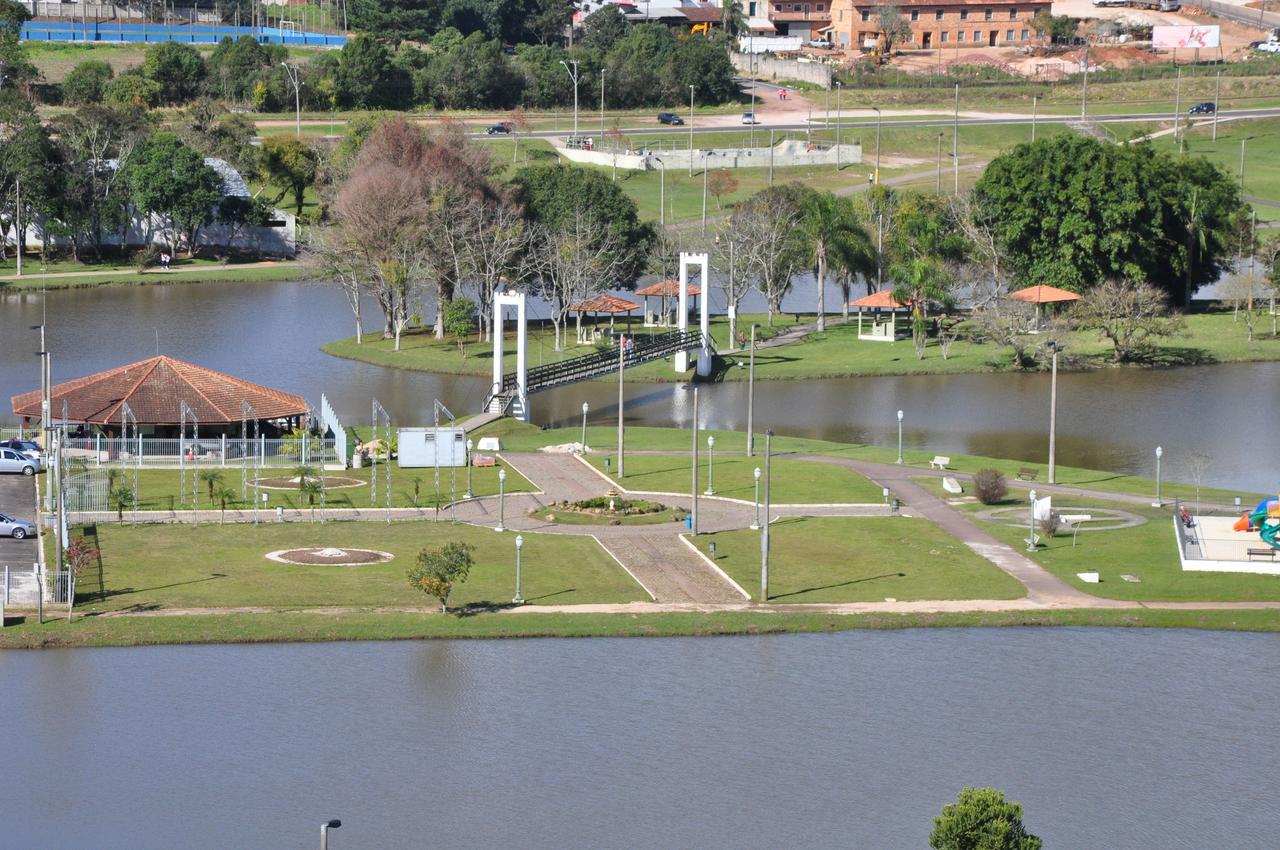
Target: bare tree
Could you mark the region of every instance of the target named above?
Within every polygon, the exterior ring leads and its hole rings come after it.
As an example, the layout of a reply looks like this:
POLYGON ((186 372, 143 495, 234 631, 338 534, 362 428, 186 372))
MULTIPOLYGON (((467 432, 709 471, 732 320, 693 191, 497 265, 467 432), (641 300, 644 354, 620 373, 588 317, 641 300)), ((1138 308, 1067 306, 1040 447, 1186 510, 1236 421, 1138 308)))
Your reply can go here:
POLYGON ((1133 359, 1151 338, 1170 336, 1182 330, 1181 318, 1169 312, 1165 293, 1150 284, 1110 280, 1094 289, 1076 305, 1071 314, 1078 327, 1088 330, 1096 330, 1114 346, 1113 361, 1119 363, 1133 359))
POLYGON ((737 313, 741 301, 752 287, 752 279, 747 269, 752 247, 747 244, 741 219, 735 214, 723 220, 719 225, 714 244, 713 263, 721 274, 721 288, 724 294, 729 314, 729 338, 731 347, 738 336, 737 313))
POLYGON ((953 271, 958 283, 966 290, 967 299, 975 308, 990 304, 999 304, 1007 293, 1012 271, 1007 254, 1000 243, 994 221, 980 210, 970 191, 962 194, 951 196, 950 202, 952 218, 968 243, 967 260, 953 271))
MULTIPOLYGON (((620 238, 604 223, 579 206, 560 229, 537 227, 532 238, 534 264, 541 293, 550 302, 552 323, 555 331, 555 351, 563 351, 563 331, 571 305, 598 294, 623 275, 625 267, 625 251, 620 238)), ((577 319, 580 331, 581 313, 577 319)))
POLYGON ((355 325, 357 345, 363 344, 363 330, 361 308, 363 296, 367 288, 359 258, 335 245, 332 237, 335 232, 317 229, 312 231, 311 246, 319 259, 321 279, 330 282, 341 290, 352 312, 355 325))
POLYGON ((743 268, 748 278, 767 300, 767 325, 772 326, 774 314, 780 312, 782 299, 791 287, 793 276, 804 268, 803 244, 799 237, 800 211, 787 195, 766 190, 740 205, 735 217, 741 238, 739 244, 744 250, 743 268))
POLYGON ((899 42, 910 40, 912 36, 910 24, 896 5, 882 5, 875 8, 875 16, 877 24, 885 39, 885 46, 884 55, 888 55, 891 51, 893 46, 899 42))
POLYGON ((463 239, 466 247, 466 272, 474 287, 480 320, 481 337, 486 341, 492 339, 492 301, 494 291, 503 284, 514 284, 522 279, 530 245, 531 232, 518 207, 503 196, 493 199, 474 199, 459 212, 459 217, 465 224, 463 239))

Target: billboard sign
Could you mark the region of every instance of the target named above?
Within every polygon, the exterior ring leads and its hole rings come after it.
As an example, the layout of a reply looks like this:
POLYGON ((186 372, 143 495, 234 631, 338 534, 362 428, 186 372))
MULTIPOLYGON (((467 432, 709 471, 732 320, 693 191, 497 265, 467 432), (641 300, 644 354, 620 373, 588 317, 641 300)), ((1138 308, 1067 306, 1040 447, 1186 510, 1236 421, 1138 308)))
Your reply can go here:
POLYGON ((1152 31, 1153 47, 1157 49, 1185 49, 1220 48, 1220 26, 1212 26, 1153 26, 1152 31))

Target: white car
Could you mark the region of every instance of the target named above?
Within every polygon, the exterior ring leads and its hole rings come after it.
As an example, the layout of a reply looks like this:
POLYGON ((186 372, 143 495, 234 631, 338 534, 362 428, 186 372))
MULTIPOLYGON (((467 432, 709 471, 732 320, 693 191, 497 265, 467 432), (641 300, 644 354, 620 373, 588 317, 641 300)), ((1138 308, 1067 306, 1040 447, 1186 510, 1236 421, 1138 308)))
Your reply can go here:
POLYGON ((1271 53, 1280 53, 1280 41, 1268 41, 1258 45, 1256 49, 1260 51, 1271 53))
POLYGON ((0 536, 7 536, 20 540, 36 535, 37 531, 36 526, 31 522, 11 517, 0 512, 0 536))
POLYGON ((744 125, 756 125, 760 123, 759 119, 755 116, 754 112, 749 111, 743 113, 741 123, 744 125))
POLYGON ((35 475, 42 467, 40 461, 8 447, 0 449, 0 473, 18 473, 30 476, 35 475))

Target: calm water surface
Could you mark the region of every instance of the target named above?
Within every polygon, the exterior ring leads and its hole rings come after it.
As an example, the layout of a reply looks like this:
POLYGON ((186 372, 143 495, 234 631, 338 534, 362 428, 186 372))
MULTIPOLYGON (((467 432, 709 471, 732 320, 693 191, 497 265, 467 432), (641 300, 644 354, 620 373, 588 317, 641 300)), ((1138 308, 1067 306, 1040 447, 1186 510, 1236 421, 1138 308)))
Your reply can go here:
MULTIPOLYGON (((259 283, 133 287, 56 291, 48 294, 49 334, 55 380, 64 380, 155 354, 160 351, 301 394, 317 405, 323 392, 350 422, 368 422, 371 398, 376 397, 401 424, 428 424, 436 396, 459 414, 479 410, 488 390, 488 379, 410 373, 333 358, 318 351, 320 344, 353 333, 348 311, 338 291, 310 284, 259 283)), ((1280 362, 1171 370, 1108 370, 1060 377, 1059 462, 1152 475, 1154 445, 1164 445, 1166 476, 1191 481, 1187 460, 1193 451, 1213 458, 1203 483, 1252 490, 1272 490, 1280 473, 1260 446, 1271 445, 1280 416, 1280 362)), ((1048 378, 1044 375, 977 374, 759 383, 756 426, 790 434, 893 445, 897 440, 895 410, 906 410, 905 444, 942 453, 965 452, 1043 461, 1047 451, 1048 378)), ((7 295, 0 297, 0 397, 38 387, 37 338, 27 327, 41 320, 38 295, 7 295)), ((616 390, 608 382, 576 385, 532 397, 534 421, 545 424, 576 424, 584 399, 600 424, 616 421, 616 390)), ((638 424, 688 425, 688 394, 677 385, 641 385, 628 388, 628 421, 638 424)), ((733 383, 707 387, 701 394, 706 426, 745 428, 746 387, 733 383)), ((811 309, 799 295, 794 309, 811 309)), ((535 347, 529 358, 536 365, 541 354, 535 347)))
POLYGON ((1280 639, 1264 635, 1164 631, 991 629, 700 639, 607 639, 139 648, 0 652, 0 714, 5 720, 4 770, 0 771, 0 845, 7 847, 184 848, 312 848, 320 821, 340 817, 332 848, 464 847, 924 848, 933 815, 965 785, 993 785, 1025 805, 1027 824, 1053 848, 1273 848, 1280 823, 1273 796, 1280 742, 1273 729, 1280 692, 1280 639))

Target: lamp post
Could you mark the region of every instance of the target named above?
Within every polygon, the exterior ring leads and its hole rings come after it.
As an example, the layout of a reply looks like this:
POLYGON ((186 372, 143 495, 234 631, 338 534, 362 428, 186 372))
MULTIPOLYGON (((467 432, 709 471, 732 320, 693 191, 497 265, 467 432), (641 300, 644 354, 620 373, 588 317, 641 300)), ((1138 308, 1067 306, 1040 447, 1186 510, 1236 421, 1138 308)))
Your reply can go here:
POLYGON ((1221 71, 1218 71, 1216 75, 1214 108, 1212 130, 1212 141, 1216 142, 1218 121, 1218 112, 1220 97, 1221 71))
POLYGON ((498 476, 500 488, 499 499, 499 519, 498 524, 495 530, 501 533, 505 531, 504 519, 505 511, 505 481, 506 475, 505 468, 499 470, 498 476))
POLYGON ((755 488, 754 503, 755 519, 753 523, 750 527, 753 531, 760 529, 760 489, 761 469, 756 466, 753 473, 754 478, 755 488))
POLYGON ((573 135, 576 140, 578 136, 578 60, 560 60, 560 64, 565 67, 566 71, 570 77, 574 87, 574 116, 573 135), (572 63, 572 69, 569 68, 572 63))
POLYGON ((300 91, 301 83, 297 69, 293 68, 285 62, 281 62, 295 91, 295 125, 296 137, 300 137, 300 91))
POLYGON ((584 401, 582 405, 582 427, 581 452, 585 454, 587 451, 587 419, 589 408, 589 404, 584 401))
POLYGON ((601 91, 600 112, 600 133, 602 144, 604 140, 605 128, 605 81, 606 69, 602 67, 600 72, 601 82, 600 87, 601 91))
POLYGON ((1046 343, 1046 347, 1051 353, 1051 386, 1049 446, 1047 479, 1049 484, 1056 484, 1056 420, 1058 355, 1065 347, 1055 341, 1051 340, 1046 343))
POLYGON ((955 86, 954 114, 953 121, 953 162, 954 190, 955 194, 959 195, 959 175, 958 152, 958 118, 960 94, 960 87, 958 82, 955 86))
POLYGON ((715 492, 714 490, 713 467, 713 454, 715 442, 714 436, 709 435, 707 439, 708 455, 708 483, 707 488, 703 494, 707 496, 713 496, 715 492))
POLYGON ((1031 132, 1031 142, 1034 142, 1036 138, 1036 130, 1038 106, 1038 96, 1033 96, 1033 108, 1031 132))
POLYGON ((342 824, 340 820, 335 819, 327 822, 321 825, 321 840, 320 844, 321 850, 327 850, 328 846, 328 831, 331 829, 336 829, 340 828, 342 824))
POLYGON ((1239 178, 1240 188, 1243 193, 1244 189, 1245 161, 1246 142, 1253 137, 1248 136, 1241 138, 1241 148, 1239 166, 1239 178))
POLYGON ((472 477, 472 472, 473 466, 472 459, 473 441, 467 438, 466 445, 467 481, 467 489, 464 498, 469 499, 473 498, 472 477))
POLYGON ((698 511, 698 421, 698 389, 695 385, 692 389, 693 393, 693 399, 691 432, 692 436, 691 449, 691 498, 692 502, 691 521, 691 530, 694 535, 699 534, 698 511))
POLYGON ((624 468, 625 450, 624 441, 625 437, 624 398, 625 347, 619 344, 618 395, 617 451, 618 479, 624 478, 624 468))
MULTIPOLYGON (((836 103, 836 114, 835 118, 836 124, 836 136, 835 140, 836 144, 836 169, 838 173, 841 168, 841 154, 840 143, 841 115, 840 117, 842 84, 840 81, 836 81, 837 98, 836 103)), ((877 163, 877 172, 878 170, 878 161, 877 163)))
POLYGON ((898 425, 898 450, 896 463, 900 465, 904 463, 903 454, 903 429, 904 411, 899 409, 896 414, 898 425))
POLYGON ((761 602, 767 602, 768 594, 769 529, 770 491, 771 441, 774 431, 770 428, 766 433, 766 446, 764 483, 764 514, 761 538, 761 602))
POLYGON ((693 171, 693 161, 694 139, 693 127, 694 105, 694 96, 695 86, 691 83, 688 87, 690 92, 690 106, 689 129, 689 175, 691 178, 693 171))
POLYGON ((660 170, 660 225, 665 226, 665 163, 662 158, 654 157, 652 159, 658 163, 660 170))
POLYGON ((701 218, 701 234, 705 239, 706 231, 708 180, 707 158, 711 155, 709 151, 704 150, 702 153, 702 174, 703 176, 701 218))
POLYGON ((1161 492, 1161 459, 1163 454, 1163 450, 1162 446, 1157 446, 1155 450, 1156 466, 1156 483, 1155 500, 1152 504, 1152 507, 1162 507, 1161 492))
POLYGON ((1035 519, 1036 490, 1032 489, 1029 494, 1030 500, 1029 536, 1027 542, 1027 552, 1036 552, 1035 519))
POLYGON ((942 166, 942 147, 944 136, 940 131, 937 135, 937 156, 936 177, 935 194, 940 196, 941 192, 942 166))
POLYGON ((523 544, 523 537, 517 533, 515 540, 515 548, 516 552, 515 561, 515 594, 512 600, 512 604, 517 605, 522 605, 525 601, 522 595, 521 588, 521 552, 523 544))
POLYGON ((749 359, 748 401, 747 420, 747 448, 746 453, 748 457, 753 456, 754 446, 753 419, 754 407, 754 373, 756 324, 752 323, 751 328, 749 359))
POLYGON ((878 185, 879 181, 880 163, 881 135, 882 113, 880 108, 876 107, 872 107, 876 113, 877 117, 876 122, 876 157, 874 173, 874 183, 878 185))

